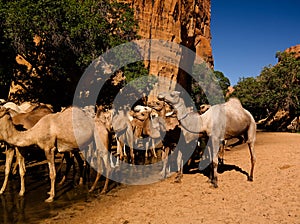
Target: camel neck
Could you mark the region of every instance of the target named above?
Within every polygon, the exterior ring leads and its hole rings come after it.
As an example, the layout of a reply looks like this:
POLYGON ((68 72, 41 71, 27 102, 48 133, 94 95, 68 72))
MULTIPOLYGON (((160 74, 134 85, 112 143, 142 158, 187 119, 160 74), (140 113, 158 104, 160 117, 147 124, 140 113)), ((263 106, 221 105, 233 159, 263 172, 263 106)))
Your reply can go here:
POLYGON ((178 103, 174 105, 175 110, 176 108, 178 120, 180 120, 187 116, 187 114, 191 113, 190 112, 186 107, 182 99, 180 99, 178 103))
POLYGON ((32 145, 32 141, 31 140, 30 144, 28 140, 30 139, 28 135, 28 131, 18 131, 15 127, 10 118, 5 122, 6 124, 6 133, 5 131, 2 135, 3 140, 7 142, 9 144, 19 147, 23 147, 27 146, 32 145))
POLYGON ((186 107, 182 99, 181 98, 177 105, 174 105, 174 106, 177 111, 177 118, 182 126, 182 127, 188 131, 193 133, 198 134, 203 131, 203 123, 201 115, 198 114, 191 111, 187 108, 186 107))

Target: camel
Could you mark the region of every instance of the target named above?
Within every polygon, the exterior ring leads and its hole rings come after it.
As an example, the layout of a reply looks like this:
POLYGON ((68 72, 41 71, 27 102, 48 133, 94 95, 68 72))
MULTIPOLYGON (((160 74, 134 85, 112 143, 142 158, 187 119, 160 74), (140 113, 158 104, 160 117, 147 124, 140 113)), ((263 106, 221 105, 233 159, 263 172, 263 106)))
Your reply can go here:
POLYGON ((201 106, 200 104, 199 113, 201 114, 205 113, 211 106, 212 105, 206 104, 202 104, 201 106))
POLYGON ((165 133, 163 121, 161 117, 154 115, 152 109, 148 107, 138 108, 137 109, 138 105, 134 109, 135 113, 133 113, 133 118, 132 123, 131 121, 134 131, 134 136, 138 139, 149 138, 144 142, 145 144, 145 158, 149 157, 148 156, 148 151, 150 147, 150 142, 152 147, 151 146, 152 152, 154 157, 157 158, 156 152, 155 150, 156 146, 161 144, 163 133, 164 131, 165 133))
POLYGON ((134 153, 133 149, 134 139, 134 134, 133 129, 128 113, 125 109, 120 109, 118 110, 114 110, 112 120, 112 125, 116 136, 117 146, 117 161, 116 166, 120 165, 119 164, 119 160, 122 160, 124 156, 123 151, 123 150, 126 144, 130 149, 130 158, 129 162, 134 165, 134 153))
MULTIPOLYGON (((164 179, 165 178, 170 175, 170 168, 169 166, 167 170, 169 152, 175 148, 175 144, 177 141, 179 137, 180 132, 178 131, 178 127, 179 123, 177 119, 177 118, 174 117, 173 111, 167 113, 167 106, 165 102, 163 101, 157 100, 159 101, 152 101, 148 103, 148 106, 158 114, 158 117, 162 119, 164 121, 160 123, 163 124, 165 132, 165 136, 162 136, 163 140, 162 139, 163 144, 162 155, 163 167, 160 173, 164 179)), ((177 164, 177 168, 178 168, 177 172, 180 172, 181 168, 181 164, 178 159, 177 164)), ((178 157, 180 158, 180 153, 179 151, 178 157)))
POLYGON ((177 149, 177 156, 176 160, 177 172, 175 179, 175 182, 180 182, 183 175, 183 158, 182 149, 186 147, 186 145, 199 138, 199 134, 190 133, 184 129, 180 129, 179 121, 178 121, 176 113, 162 100, 157 101, 148 102, 148 106, 152 108, 158 115, 159 117, 163 119, 163 123, 165 128, 165 135, 163 138, 163 148, 162 153, 163 167, 161 173, 162 177, 165 178, 170 175, 170 165, 167 170, 168 163, 169 163, 168 159, 169 153, 173 151, 177 144, 178 151, 177 149), (180 137, 181 130, 184 137, 184 141, 183 141, 178 145, 178 141, 180 137))
POLYGON ((83 111, 76 107, 72 107, 68 108, 62 112, 49 114, 40 119, 33 127, 25 131, 18 131, 13 124, 11 117, 6 108, 0 107, 0 140, 5 141, 9 144, 21 147, 36 145, 44 150, 48 162, 51 185, 49 194, 49 198, 44 201, 49 202, 53 202, 55 195, 55 183, 56 173, 54 160, 54 156, 56 149, 60 152, 69 152, 88 145, 93 140, 94 128, 93 120, 85 115, 83 111))
POLYGON ((111 167, 109 163, 109 160, 108 155, 111 141, 110 137, 110 133, 112 129, 112 111, 103 111, 97 110, 97 114, 94 120, 95 122, 95 128, 94 135, 96 148, 95 155, 96 153, 97 167, 97 175, 95 180, 92 186, 89 191, 90 192, 94 191, 101 176, 102 171, 103 173, 103 169, 102 162, 103 162, 105 167, 106 173, 106 179, 104 187, 101 192, 101 194, 106 193, 106 192, 108 188, 109 176, 111 172, 111 167))
MULTIPOLYGON (((25 185, 24 176, 26 171, 24 158, 22 154, 23 153, 23 149, 16 147, 7 146, 6 153, 5 173, 5 177, 0 193, 1 194, 5 191, 8 181, 9 174, 10 172, 15 151, 16 153, 16 162, 14 167, 12 173, 16 172, 17 165, 19 165, 19 171, 21 186, 19 194, 21 196, 23 196, 25 192, 25 185)), ((25 130, 30 128, 34 126, 42 117, 53 112, 50 108, 44 105, 36 105, 32 110, 31 112, 23 113, 13 113, 14 115, 12 119, 13 124, 23 130, 25 129, 25 130)), ((12 109, 8 109, 8 110, 11 116, 13 110, 12 109)))
POLYGON ((212 166, 213 170, 212 172, 211 181, 214 187, 218 187, 217 169, 218 165, 218 153, 220 145, 220 142, 225 140, 240 136, 244 136, 247 141, 250 153, 251 161, 251 166, 250 175, 248 175, 248 180, 253 182, 253 177, 254 167, 256 160, 254 149, 254 145, 256 137, 256 124, 254 119, 250 112, 243 108, 240 102, 237 98, 230 98, 228 102, 222 104, 218 104, 211 107, 203 114, 201 115, 195 112, 190 112, 185 105, 184 101, 180 96, 180 92, 176 91, 169 93, 163 93, 159 94, 158 98, 172 105, 177 112, 177 117, 182 127, 189 132, 194 133, 199 133, 203 132, 207 134, 210 140, 208 144, 209 149, 212 156, 212 166))

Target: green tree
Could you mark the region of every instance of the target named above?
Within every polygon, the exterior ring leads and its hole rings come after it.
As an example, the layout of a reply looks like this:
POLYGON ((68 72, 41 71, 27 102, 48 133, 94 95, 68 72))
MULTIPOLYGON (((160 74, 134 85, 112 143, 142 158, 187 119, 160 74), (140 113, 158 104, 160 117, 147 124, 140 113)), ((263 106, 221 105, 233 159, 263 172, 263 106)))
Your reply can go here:
POLYGON ((295 57, 293 53, 279 52, 275 55, 279 58, 279 62, 274 66, 269 67, 265 67, 258 78, 258 80, 261 84, 263 88, 263 98, 270 111, 276 111, 280 109, 284 109, 290 112, 292 116, 300 114, 300 78, 300 60, 295 57))
POLYGON ((276 65, 263 68, 260 75, 255 78, 244 78, 240 80, 236 86, 234 86, 235 91, 234 91, 233 95, 239 98, 244 106, 252 113, 257 120, 264 118, 273 116, 278 110, 283 109, 289 112, 291 118, 300 115, 300 60, 296 58, 293 53, 279 52, 275 56, 279 58, 279 62, 276 65))
POLYGON ((15 60, 14 59, 14 55, 12 47, 9 45, 9 41, 8 40, 4 38, 4 18, 5 18, 3 10, 1 10, 4 6, 5 1, 0 1, 0 90, 1 88, 0 94, 0 98, 6 99, 8 95, 10 85, 11 81, 11 74, 13 73, 13 69, 15 60))
POLYGON ((230 86, 230 81, 222 72, 218 71, 214 71, 214 74, 218 81, 218 83, 223 92, 224 97, 225 97, 228 91, 228 87, 230 86))
MULTIPOLYGON (((8 46, 13 49, 14 56, 20 55, 31 64, 30 69, 20 65, 15 68, 11 77, 7 78, 24 87, 25 92, 18 92, 13 96, 18 100, 36 100, 53 104, 60 106, 71 104, 76 85, 84 71, 91 61, 109 49, 115 46, 137 38, 136 29, 137 31, 136 23, 133 18, 133 11, 127 5, 106 0, 101 1, 93 0, 86 1, 68 0, 57 1, 45 0, 22 0, 2 1, 1 15, 3 27, 3 36, 8 43, 8 46), (35 43, 33 39, 39 39, 35 43)), ((137 71, 144 68, 141 66, 137 66, 137 71)))
POLYGON ((245 108, 251 112, 255 119, 255 120, 259 120, 266 117, 268 114, 268 108, 266 105, 266 103, 262 97, 264 90, 261 85, 262 84, 256 80, 258 79, 253 77, 250 77, 246 78, 241 78, 238 83, 234 87, 235 91, 233 92, 232 96, 239 98, 242 104, 245 108))
POLYGON ((230 81, 222 72, 218 71, 213 71, 204 64, 194 65, 193 72, 193 77, 198 80, 193 80, 192 87, 192 98, 195 103, 197 108, 202 104, 215 104, 224 102, 228 88, 230 85, 230 81))

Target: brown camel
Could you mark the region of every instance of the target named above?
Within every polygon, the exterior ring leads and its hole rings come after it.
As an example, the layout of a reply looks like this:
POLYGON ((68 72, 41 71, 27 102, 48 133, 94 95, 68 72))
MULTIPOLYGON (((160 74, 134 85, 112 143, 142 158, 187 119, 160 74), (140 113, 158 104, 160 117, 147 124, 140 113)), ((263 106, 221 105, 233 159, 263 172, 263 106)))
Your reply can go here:
POLYGON ((145 156, 147 159, 148 155, 148 151, 150 147, 150 142, 152 151, 154 157, 157 158, 156 152, 155 150, 158 145, 161 145, 162 137, 162 132, 165 132, 164 128, 163 119, 158 116, 153 115, 151 108, 147 108, 146 110, 140 110, 135 109, 135 114, 134 112, 133 117, 132 124, 134 132, 134 135, 136 139, 140 139, 147 138, 145 142, 144 141, 145 147, 145 156))
POLYGON ((175 178, 175 182, 180 182, 183 174, 183 166, 182 149, 189 143, 194 140, 200 135, 189 132, 184 129, 180 130, 179 122, 177 118, 176 113, 172 110, 168 104, 161 100, 156 101, 148 102, 148 106, 152 108, 157 113, 159 117, 163 119, 163 123, 165 128, 165 135, 163 138, 163 148, 162 153, 163 167, 161 173, 163 178, 167 177, 170 173, 169 157, 170 152, 172 152, 176 146, 180 137, 180 132, 182 131, 185 141, 180 145, 178 145, 176 164, 177 174, 175 178))
POLYGON ((189 132, 194 133, 198 133, 205 132, 210 138, 208 145, 210 151, 210 155, 212 155, 212 161, 213 171, 211 180, 214 187, 218 187, 217 180, 218 152, 220 147, 220 142, 235 137, 244 136, 247 141, 249 148, 251 159, 251 166, 250 175, 248 175, 248 180, 252 182, 255 162, 256 160, 254 150, 254 144, 256 137, 256 124, 254 119, 250 113, 243 108, 239 100, 235 98, 231 98, 228 102, 210 107, 202 116, 195 112, 190 112, 186 106, 178 91, 174 91, 170 93, 161 93, 158 98, 172 105, 176 110, 178 119, 180 122, 181 126, 189 132))
MULTIPOLYGON (((6 152, 5 173, 5 177, 0 193, 1 194, 5 191, 8 181, 9 174, 10 172, 15 151, 16 153, 16 161, 15 165, 13 169, 13 173, 15 173, 18 164, 19 166, 19 171, 21 186, 19 194, 21 196, 23 196, 25 192, 25 185, 24 176, 26 171, 25 164, 24 156, 22 154, 25 152, 22 148, 7 146, 6 152)), ((28 129, 32 127, 44 116, 53 112, 52 109, 47 106, 43 105, 40 105, 36 104, 34 108, 32 107, 32 111, 25 113, 18 113, 13 115, 12 120, 13 124, 23 130, 28 129)), ((12 110, 13 109, 8 109, 10 114, 11 114, 12 110)))
POLYGON ((44 150, 48 162, 51 185, 49 195, 50 195, 46 202, 52 202, 55 195, 55 183, 56 173, 54 160, 54 156, 56 149, 60 152, 68 152, 88 145, 93 140, 94 128, 94 124, 92 119, 86 116, 84 112, 78 108, 74 107, 70 107, 62 112, 47 115, 40 119, 35 126, 25 131, 18 131, 13 124, 11 117, 6 108, 0 107, 0 140, 5 141, 10 144, 19 147, 23 147, 32 145, 36 145, 44 150))

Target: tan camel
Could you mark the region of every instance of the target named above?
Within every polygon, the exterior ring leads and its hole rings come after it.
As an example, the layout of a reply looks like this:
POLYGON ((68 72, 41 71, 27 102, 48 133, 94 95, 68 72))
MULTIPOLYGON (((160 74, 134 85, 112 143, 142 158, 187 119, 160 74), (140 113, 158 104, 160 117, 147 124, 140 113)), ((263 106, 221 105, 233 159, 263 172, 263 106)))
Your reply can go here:
MULTIPOLYGON (((24 156, 21 154, 25 152, 22 148, 14 147, 16 146, 10 147, 12 146, 7 145, 6 153, 5 172, 5 177, 0 193, 1 194, 5 191, 8 181, 9 174, 10 172, 15 151, 16 153, 16 162, 14 167, 12 173, 16 172, 17 165, 19 165, 19 171, 21 186, 19 194, 21 196, 23 196, 25 192, 25 185, 24 176, 26 171, 25 164, 24 156)), ((50 108, 44 105, 36 105, 32 110, 31 112, 25 113, 18 113, 13 115, 12 120, 13 124, 23 130, 28 129, 32 127, 44 116, 53 112, 50 108)), ((8 109, 10 114, 12 114, 12 109, 8 109)))
POLYGON ((104 187, 101 192, 102 193, 106 193, 106 192, 108 188, 109 178, 111 171, 111 167, 109 163, 109 152, 111 140, 110 137, 110 133, 112 129, 112 111, 101 111, 97 110, 97 114, 95 118, 95 130, 94 134, 96 149, 94 153, 91 153, 96 156, 97 164, 97 175, 95 180, 92 186, 89 191, 90 192, 91 192, 95 189, 103 171, 103 162, 105 167, 106 175, 106 179, 104 187))
POLYGON ((118 166, 120 162, 119 160, 122 160, 124 156, 123 150, 125 146, 128 146, 130 151, 130 155, 129 162, 134 165, 134 151, 133 146, 135 138, 134 137, 133 127, 129 118, 128 111, 125 109, 120 109, 118 110, 114 110, 112 120, 112 125, 116 136, 117 146, 117 161, 116 166, 118 166))
POLYGON ((240 136, 244 136, 247 141, 249 148, 251 159, 251 166, 250 175, 248 175, 248 180, 252 182, 255 162, 256 160, 254 150, 254 144, 256 137, 256 124, 254 119, 250 113, 243 108, 239 100, 235 98, 232 98, 227 102, 223 104, 218 104, 213 106, 202 115, 195 112, 190 112, 185 105, 184 101, 180 96, 180 92, 176 91, 169 93, 163 93, 159 94, 158 98, 172 105, 177 111, 177 116, 180 123, 183 128, 192 133, 199 133, 204 132, 211 138, 208 144, 212 158, 212 164, 213 168, 212 183, 214 187, 218 187, 217 180, 218 152, 220 146, 220 142, 229 139, 240 136))
POLYGON ((23 147, 32 145, 36 145, 44 150, 48 162, 51 185, 49 195, 50 195, 46 202, 52 202, 55 195, 55 183, 56 173, 54 160, 54 156, 56 149, 60 152, 68 152, 81 147, 86 146, 93 140, 94 128, 94 124, 92 119, 87 117, 83 111, 75 107, 71 107, 62 112, 47 115, 40 119, 36 125, 26 131, 18 132, 12 122, 11 117, 6 108, 0 107, 0 139, 18 147, 23 147))

